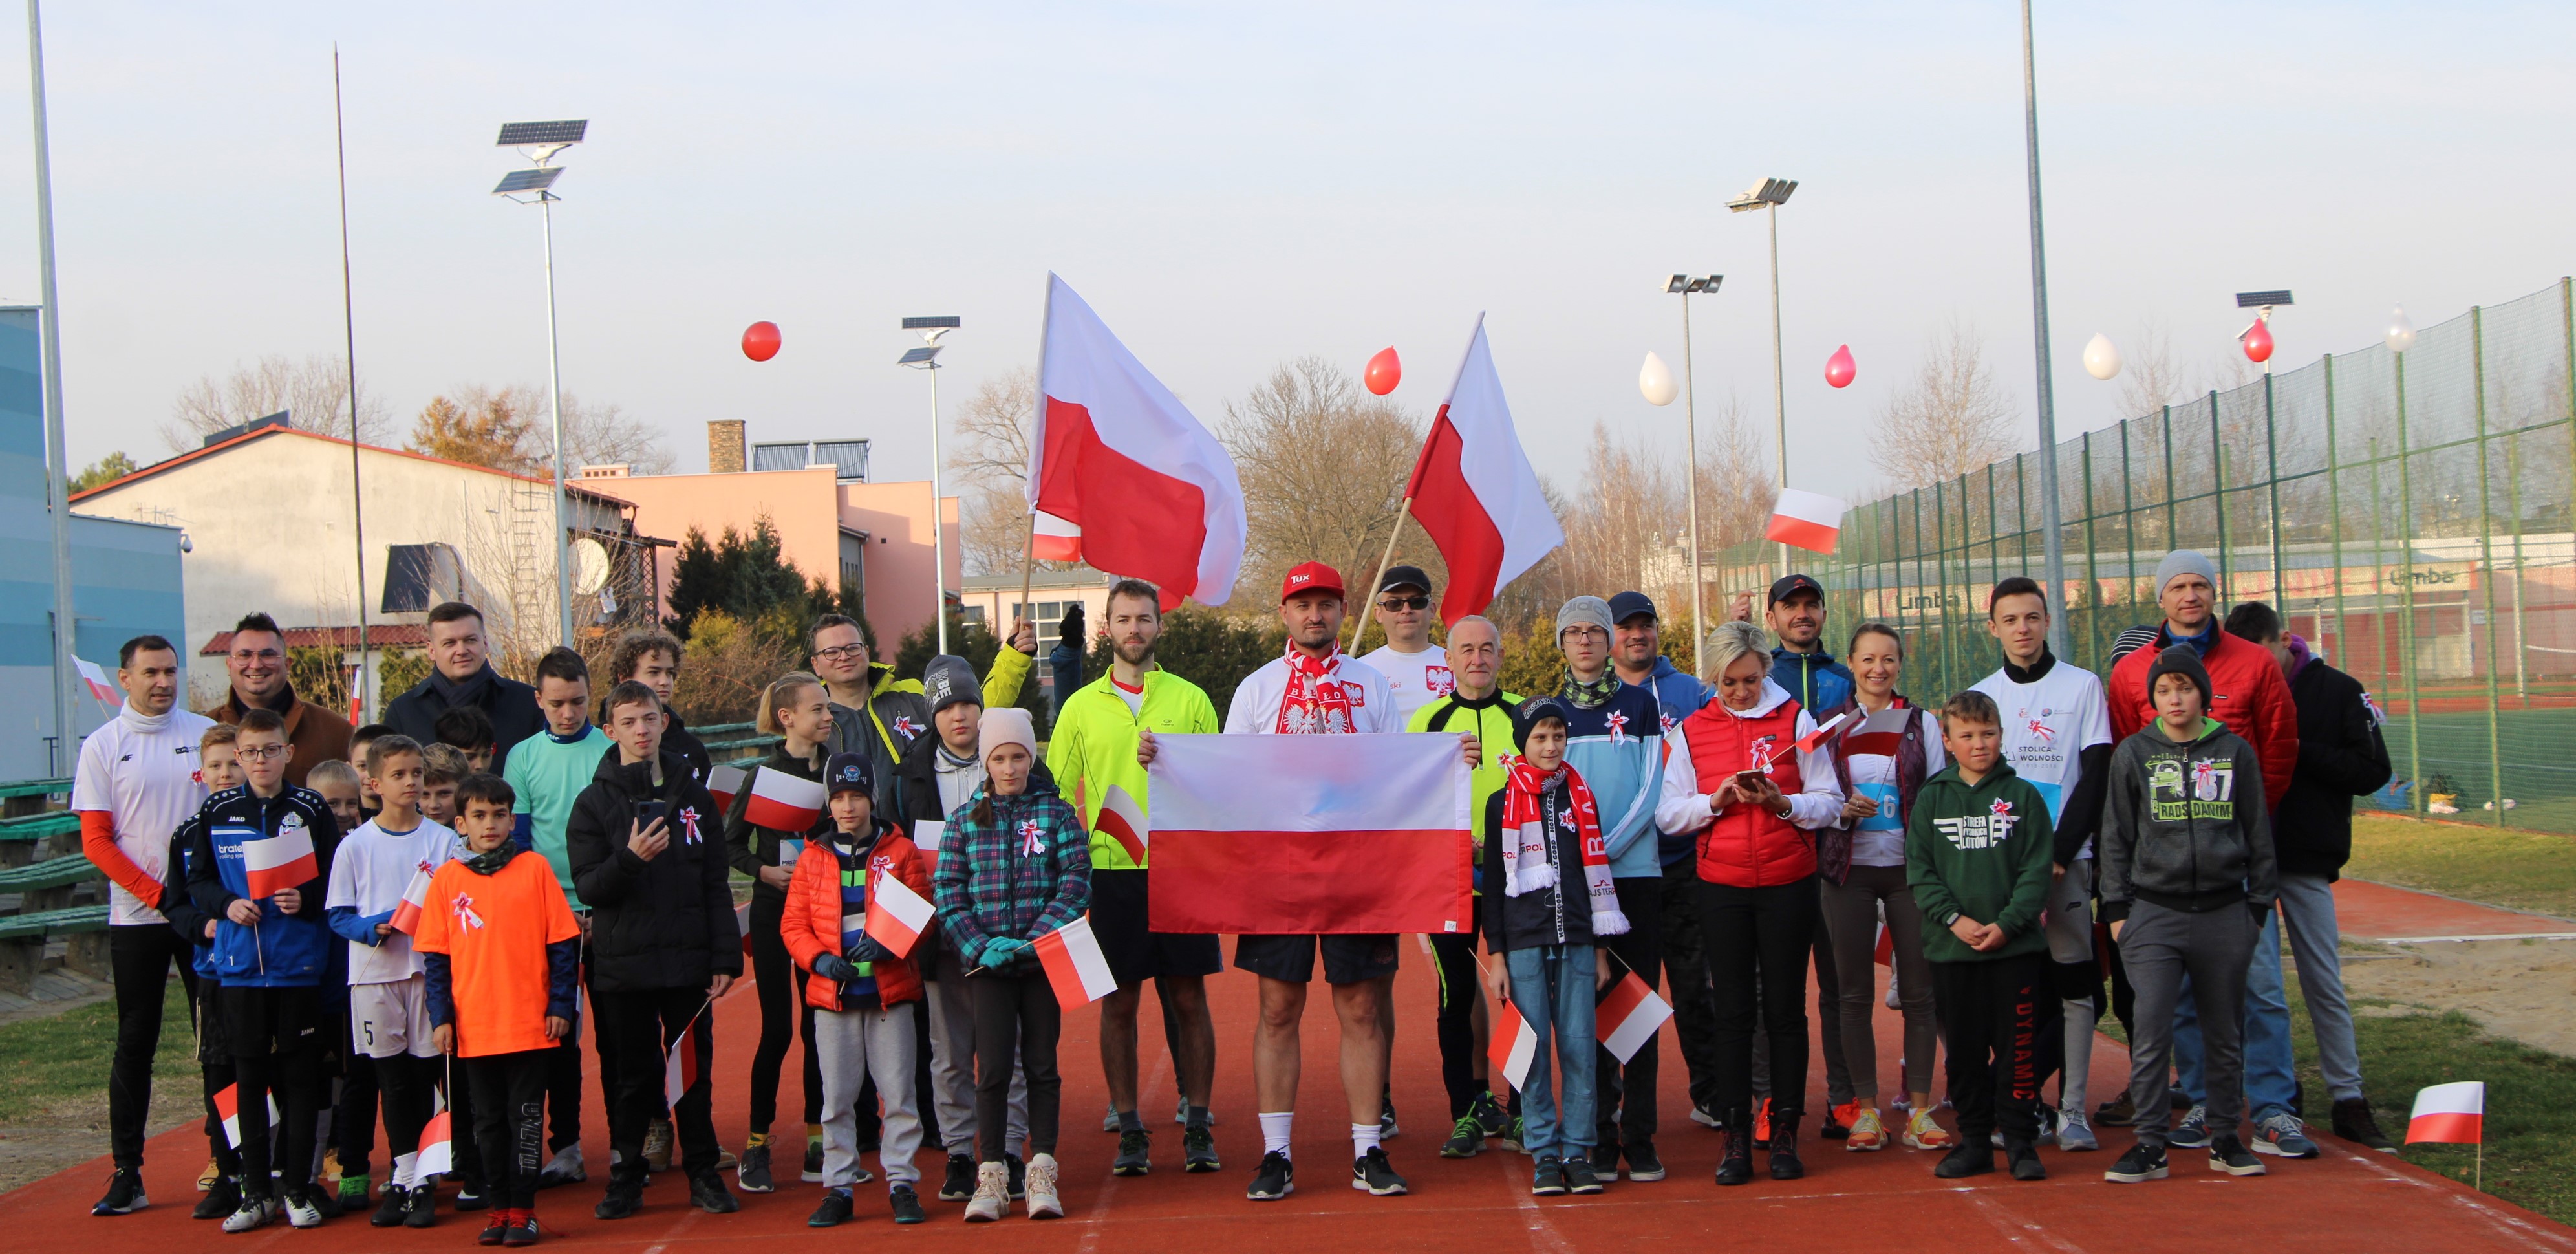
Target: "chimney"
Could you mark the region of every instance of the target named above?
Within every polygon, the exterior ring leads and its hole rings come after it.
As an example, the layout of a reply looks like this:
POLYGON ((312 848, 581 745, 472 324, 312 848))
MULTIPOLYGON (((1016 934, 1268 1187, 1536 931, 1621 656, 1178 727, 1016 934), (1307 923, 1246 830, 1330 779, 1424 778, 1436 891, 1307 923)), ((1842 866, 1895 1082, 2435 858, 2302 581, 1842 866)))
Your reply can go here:
POLYGON ((708 422, 708 473, 743 473, 746 469, 745 422, 741 420, 714 420, 708 422))

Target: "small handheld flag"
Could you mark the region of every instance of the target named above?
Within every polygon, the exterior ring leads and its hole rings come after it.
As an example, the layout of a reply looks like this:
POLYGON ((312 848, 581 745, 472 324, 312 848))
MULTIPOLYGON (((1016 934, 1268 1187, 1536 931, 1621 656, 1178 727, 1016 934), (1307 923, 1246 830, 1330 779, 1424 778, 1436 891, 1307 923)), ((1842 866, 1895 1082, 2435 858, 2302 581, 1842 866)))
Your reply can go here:
POLYGON ((104 670, 95 663, 74 657, 75 666, 90 695, 99 702, 113 705, 124 700, 123 694, 109 679, 104 670))
POLYGON ((667 1052, 664 1080, 666 1104, 675 1106, 701 1079, 703 1068, 693 1018, 667 1052))
POLYGON ((405 935, 415 935, 424 912, 431 881, 431 872, 417 868, 390 920, 391 928, 405 935))
POLYGON ((739 793, 746 774, 739 766, 712 766, 706 781, 706 788, 720 810, 730 810, 734 797, 739 793))
POLYGON ((923 856, 927 869, 935 874, 939 858, 940 847, 944 838, 944 823, 936 820, 920 820, 911 825, 911 838, 923 856))
POLYGON ((1633 971, 1614 984, 1596 1008, 1596 1031, 1601 1044, 1624 1065, 1659 1031, 1663 1023, 1673 1017, 1675 1011, 1633 971))
POLYGON ((1847 508, 1845 501, 1822 494, 1784 487, 1780 492, 1766 530, 1765 539, 1828 555, 1836 550, 1840 520, 1847 508))
POLYGON ((2438 1084, 2421 1089, 2415 1099, 2406 1138, 2407 1144, 2432 1143, 2476 1144, 2482 1142, 2482 1121, 2485 1084, 2472 1081, 2438 1084))
POLYGON ((1117 985, 1085 915, 1035 939, 1030 946, 1037 954, 1063 1009, 1080 1008, 1117 990, 1117 985))
POLYGON ((243 841, 242 854, 249 898, 265 898, 315 879, 319 874, 318 863, 308 829, 296 822, 291 826, 282 826, 277 834, 243 841))
POLYGON ((753 825, 781 832, 802 832, 814 826, 826 804, 825 786, 818 780, 804 779, 781 770, 760 769, 752 777, 744 817, 753 825))
MULTIPOLYGON (((242 1135, 238 1115, 238 1084, 222 1088, 211 1098, 228 1142, 233 1148, 240 1149, 242 1142, 242 1135)), ((267 1094, 268 1124, 273 1127, 279 1120, 280 1116, 274 1093, 267 1094)))
POLYGON ((865 931, 899 958, 907 958, 929 926, 935 912, 933 905, 893 875, 884 875, 873 879, 866 912, 865 931))
POLYGON ((1852 717, 1851 711, 1847 710, 1819 726, 1795 742, 1795 749, 1802 753, 1812 752, 1852 717))
POLYGON ((1516 1006, 1506 1001, 1502 1007, 1503 1014, 1495 1022, 1489 1049, 1489 1059, 1494 1069, 1516 1090, 1523 1090, 1537 1053, 1537 1036, 1535 1030, 1516 1006))
POLYGON ((412 1178, 414 1182, 433 1176, 448 1174, 453 1170, 453 1153, 451 1111, 441 1108, 425 1125, 420 1133, 419 1148, 412 1164, 412 1178))

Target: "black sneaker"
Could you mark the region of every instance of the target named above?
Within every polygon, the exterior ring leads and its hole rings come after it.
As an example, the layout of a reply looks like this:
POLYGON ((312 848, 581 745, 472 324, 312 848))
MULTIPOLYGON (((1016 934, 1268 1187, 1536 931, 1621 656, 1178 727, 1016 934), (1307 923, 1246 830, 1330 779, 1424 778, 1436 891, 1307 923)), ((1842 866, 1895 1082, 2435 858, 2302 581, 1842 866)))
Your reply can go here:
POLYGON ((1015 1201, 1025 1200, 1027 1195, 1025 1182, 1027 1166, 1024 1160, 1018 1156, 1005 1154, 1008 1184, 1009 1199, 1015 1201))
POLYGON ((771 1172, 771 1147, 766 1143, 756 1145, 747 1145, 739 1157, 736 1169, 738 1188, 747 1193, 770 1193, 776 1189, 771 1172))
POLYGON ((1120 1134, 1118 1150, 1112 1165, 1112 1175, 1121 1177, 1142 1176, 1150 1172, 1150 1134, 1141 1128, 1131 1131, 1124 1131, 1120 1134))
POLYGON ((639 1162, 631 1165, 622 1163, 613 1173, 605 1195, 594 1209, 594 1217, 601 1220, 619 1220, 632 1217, 641 1210, 641 1194, 646 1182, 646 1173, 639 1162))
POLYGON ((2012 1178, 2017 1181, 2040 1181, 2047 1179, 2047 1172, 2037 1153, 2034 1143, 2008 1138, 2005 1150, 2005 1157, 2012 1178))
POLYGON ((433 1226, 435 1219, 436 1193, 436 1177, 431 1177, 426 1182, 414 1185, 408 1192, 408 1206, 402 1222, 405 1227, 415 1229, 425 1229, 433 1226))
POLYGON ((1561 1196, 1567 1192, 1568 1186, 1562 1161, 1553 1154, 1539 1157, 1535 1166, 1531 1193, 1535 1196, 1561 1196))
POLYGON ((1818 1131, 1821 1138, 1832 1140, 1847 1140, 1850 1131, 1849 1127, 1837 1120, 1835 1112, 1837 1108, 1829 1104, 1824 1115, 1818 1131))
POLYGON ((1382 1139, 1393 1139, 1400 1134, 1400 1128, 1390 1094, 1382 1095, 1382 1110, 1380 1122, 1380 1134, 1382 1139))
POLYGON ((1185 1173, 1199 1174, 1219 1171, 1222 1165, 1215 1146, 1212 1129, 1201 1127, 1186 1127, 1183 1134, 1184 1166, 1185 1173))
POLYGON ((379 1205, 369 1219, 370 1227, 389 1228, 403 1225, 410 1208, 410 1189, 400 1185, 388 1183, 381 1192, 379 1205))
POLYGON ((2209 1144, 2209 1159, 2211 1171, 2240 1177, 2265 1175, 2266 1169, 2260 1158, 2245 1146, 2239 1137, 2233 1134, 2213 1137, 2209 1144))
POLYGON ((971 1154, 952 1154, 948 1155, 942 1183, 938 1193, 939 1200, 946 1202, 964 1202, 971 1198, 976 1184, 977 1162, 971 1154))
POLYGON ((477 1245, 495 1247, 502 1245, 512 1223, 506 1211, 496 1211, 487 1217, 486 1225, 478 1232, 476 1239, 477 1245))
MULTIPOLYGON (((1598 1179, 1614 1183, 1619 1177, 1618 1161, 1620 1152, 1614 1129, 1603 1135, 1593 1148, 1579 1156, 1589 1163, 1598 1179)), ((1569 1159, 1578 1155, 1568 1155, 1569 1159)))
POLYGON ((2334 1103, 2331 1116, 2331 1127, 2336 1136, 2381 1152, 2392 1153, 2397 1152, 2397 1145, 2379 1129, 2371 1104, 2364 1098, 2341 1099, 2334 1103))
POLYGON ((728 1214, 737 1212, 740 1208, 738 1202, 723 1183, 719 1174, 711 1172, 691 1180, 690 1204, 704 1212, 712 1214, 728 1214))
POLYGON ((508 1223, 503 1230, 501 1245, 507 1247, 522 1247, 536 1245, 540 1238, 538 1225, 532 1210, 523 1210, 517 1213, 516 1219, 508 1223))
POLYGON ((1483 1151, 1485 1134, 1476 1116, 1471 1113, 1461 1117, 1455 1122, 1452 1136, 1440 1147, 1439 1154, 1442 1158, 1460 1159, 1472 1157, 1483 1151))
POLYGON ((823 1200, 806 1220, 808 1228, 828 1228, 836 1226, 852 1217, 854 1204, 850 1189, 832 1188, 824 1191, 823 1200))
POLYGON ((1959 1179, 1995 1172, 1994 1150, 1987 1138, 1963 1136, 1959 1144, 1950 1149, 1936 1165, 1933 1174, 1939 1179, 1959 1179))
POLYGON ((102 1217, 123 1215, 144 1209, 149 1205, 139 1169, 120 1167, 114 1170, 106 1193, 92 1208, 92 1215, 102 1217))
POLYGON ((2104 1175, 2106 1181, 2116 1183, 2134 1183, 2168 1178, 2169 1166, 2164 1148, 2141 1142, 2133 1145, 2104 1175))
POLYGON ((1621 1152, 1627 1161, 1626 1176, 1631 1182, 1650 1182, 1666 1179, 1666 1170, 1657 1155, 1652 1140, 1645 1140, 1621 1146, 1621 1152))
POLYGON ((1468 1115, 1475 1120, 1484 1138, 1499 1136, 1504 1130, 1509 1121, 1508 1113, 1501 1102, 1489 1091, 1479 1093, 1471 1103, 1468 1115))
POLYGON ((927 1216, 916 1191, 908 1184, 896 1183, 891 1186, 889 1192, 890 1209, 894 1223, 907 1225, 925 1223, 927 1216))
POLYGON ((1394 1172, 1382 1147, 1372 1147, 1366 1155, 1353 1160, 1352 1187, 1369 1193, 1373 1196, 1399 1196, 1408 1193, 1407 1182, 1394 1172))
POLYGON ((220 1175, 190 1213, 193 1219, 210 1220, 226 1218, 239 1208, 241 1197, 238 1177, 220 1175))
POLYGON ((1564 1161, 1563 1174, 1568 1192, 1577 1195, 1601 1194, 1604 1190, 1602 1178, 1588 1158, 1581 1156, 1573 1156, 1564 1161))
POLYGON ((1247 1199, 1257 1201, 1273 1201, 1283 1199, 1294 1192, 1293 1164, 1285 1154, 1275 1151, 1266 1152, 1257 1168, 1255 1178, 1247 1190, 1247 1199))

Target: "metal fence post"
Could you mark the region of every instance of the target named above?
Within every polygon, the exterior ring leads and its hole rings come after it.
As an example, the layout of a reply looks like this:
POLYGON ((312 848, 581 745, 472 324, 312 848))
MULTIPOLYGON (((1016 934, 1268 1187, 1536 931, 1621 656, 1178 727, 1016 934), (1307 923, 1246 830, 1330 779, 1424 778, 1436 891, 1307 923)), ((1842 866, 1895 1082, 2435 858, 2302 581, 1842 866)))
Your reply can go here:
POLYGON ((2508 491, 2509 513, 2512 528, 2513 594, 2513 642, 2515 650, 2514 668, 2518 705, 2525 710, 2530 708, 2527 674, 2525 623, 2523 516, 2519 482, 2521 429, 2507 435, 2508 491))
POLYGON ((2218 592, 2222 606, 2235 595, 2232 581, 2233 567, 2225 497, 2227 486, 2226 452, 2220 423, 2217 391, 2213 388, 2208 394, 2213 460, 2214 490, 2212 495, 2220 586, 2218 592))
MULTIPOLYGON (((2098 541, 2093 495, 2092 432, 2088 430, 2081 435, 2080 463, 2084 517, 2086 594, 2083 599, 2087 608, 2082 660, 2076 664, 2099 671, 2100 648, 2098 635, 2101 605, 2097 555, 2098 541)), ((2075 598, 2069 595, 2064 612, 2072 614, 2075 598)))
POLYGON ((1947 602, 1949 595, 1947 556, 1948 556, 1945 480, 1934 483, 1934 545, 1936 577, 1930 610, 1941 624, 1942 657, 1942 691, 1945 695, 1957 690, 1953 685, 1955 648, 1948 622, 1947 602))
POLYGON ((2177 487, 2174 465, 2174 450, 2172 434, 2172 406, 2168 404, 2163 407, 2163 440, 2166 518, 2166 528, 2163 547, 2169 551, 2179 546, 2177 487))
POLYGON ((2493 813, 2495 825, 2503 826, 2505 811, 2500 751, 2495 616, 2495 571, 2492 559, 2492 536, 2490 440, 2486 425, 2486 408, 2481 307, 2471 306, 2471 317, 2474 434, 2477 442, 2480 573, 2486 632, 2487 658, 2484 666, 2491 794, 2488 804, 2493 813))
POLYGON ((2272 599, 2283 612, 2287 612, 2287 584, 2281 535, 2279 484, 2280 476, 2277 455, 2274 376, 2267 370, 2262 377, 2266 432, 2267 509, 2273 588, 2272 599))
POLYGON ((2407 425, 2404 353, 2391 353, 2395 375, 2397 461, 2400 495, 2398 542, 2401 547, 2401 607, 2402 611, 2400 665, 2404 676, 2408 714, 2407 737, 2411 777, 2417 782, 2410 795, 2414 808, 2421 809, 2429 805, 2429 792, 2421 769, 2420 736, 2422 717, 2420 688, 2415 659, 2416 625, 2414 563, 2415 550, 2411 490, 2411 445, 2407 425))
MULTIPOLYGON (((2325 424, 2327 443, 2327 466, 2330 510, 2328 533, 2333 564, 2333 589, 2336 650, 2340 653, 2346 640, 2343 548, 2341 544, 2342 518, 2340 503, 2340 464, 2332 354, 2325 354, 2322 359, 2325 400, 2325 424)), ((2320 636, 2326 635, 2321 625, 2320 636)))

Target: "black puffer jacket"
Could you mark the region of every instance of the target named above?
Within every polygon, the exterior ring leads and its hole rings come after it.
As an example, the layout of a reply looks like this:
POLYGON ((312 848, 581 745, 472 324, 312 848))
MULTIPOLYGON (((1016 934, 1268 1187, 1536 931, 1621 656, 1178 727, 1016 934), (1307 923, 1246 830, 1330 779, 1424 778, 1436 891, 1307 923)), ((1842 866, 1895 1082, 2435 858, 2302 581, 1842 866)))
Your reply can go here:
POLYGON ((602 993, 706 986, 715 974, 740 975, 742 955, 729 882, 720 811, 679 754, 664 751, 659 764, 664 784, 656 791, 646 764, 622 765, 620 752, 605 753, 592 782, 576 800, 567 825, 568 859, 580 899, 593 911, 590 959, 595 985, 602 993), (662 852, 648 862, 629 848, 632 826, 647 802, 662 803, 670 840, 662 852))
POLYGON ((487 663, 482 671, 460 684, 448 680, 435 670, 412 689, 392 699, 385 708, 382 720, 397 732, 424 745, 436 743, 435 726, 438 716, 454 706, 473 704, 482 708, 494 727, 495 754, 489 772, 502 775, 510 748, 547 729, 532 686, 502 676, 487 663))

